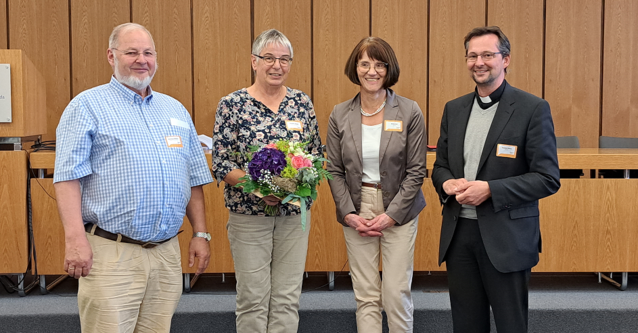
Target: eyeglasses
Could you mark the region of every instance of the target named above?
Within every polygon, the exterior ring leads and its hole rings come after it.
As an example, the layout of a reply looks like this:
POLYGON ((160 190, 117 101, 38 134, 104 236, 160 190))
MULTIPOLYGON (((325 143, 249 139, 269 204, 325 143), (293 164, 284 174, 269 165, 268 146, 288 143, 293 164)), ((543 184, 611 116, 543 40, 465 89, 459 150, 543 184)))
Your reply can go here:
POLYGON ((293 60, 291 57, 283 56, 285 57, 279 57, 279 58, 269 55, 264 56, 260 56, 255 54, 253 54, 254 56, 259 58, 263 60, 268 65, 273 65, 277 59, 278 60, 279 60, 280 65, 285 67, 289 65, 293 60))
POLYGON ((362 71, 367 72, 372 68, 370 67, 374 67, 376 72, 381 73, 386 71, 388 64, 389 63, 381 62, 377 62, 372 65, 368 62, 364 61, 363 62, 359 62, 357 65, 359 69, 364 70, 362 71))
POLYGON ((479 55, 473 53, 466 55, 466 58, 467 62, 476 62, 479 56, 481 57, 483 61, 489 61, 493 59, 497 54, 502 54, 502 52, 485 52, 479 55))
POLYGON ((122 51, 115 48, 111 49, 114 50, 121 52, 124 56, 132 59, 136 59, 141 55, 142 55, 146 58, 155 58, 158 54, 154 51, 148 50, 141 52, 140 52, 136 50, 132 50, 122 51))

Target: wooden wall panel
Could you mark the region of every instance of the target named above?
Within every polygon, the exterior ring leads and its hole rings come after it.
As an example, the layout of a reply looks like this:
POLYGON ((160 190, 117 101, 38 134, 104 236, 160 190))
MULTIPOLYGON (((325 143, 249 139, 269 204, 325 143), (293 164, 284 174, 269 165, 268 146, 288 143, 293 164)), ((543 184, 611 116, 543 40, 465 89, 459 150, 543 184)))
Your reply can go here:
POLYGON ((488 0, 488 19, 487 26, 498 25, 508 38, 511 45, 511 60, 506 79, 512 85, 542 98, 544 41, 544 0, 488 0))
POLYGON ((57 210, 57 205, 55 192, 52 178, 48 178, 42 179, 32 178, 30 182, 32 202, 33 207, 32 212, 34 243, 36 251, 37 266, 38 274, 47 275, 63 275, 67 273, 64 270, 65 246, 65 237, 63 225, 57 210))
POLYGON ((158 55, 157 60, 159 66, 152 84, 153 89, 171 96, 179 100, 191 113, 193 105, 193 92, 191 26, 190 0, 173 0, 169 1, 159 0, 132 0, 132 21, 143 25, 152 33, 158 55))
POLYGON ((442 219, 442 207, 440 203, 438 195, 435 190, 431 179, 424 179, 422 190, 424 194, 427 205, 419 216, 419 225, 415 247, 414 260, 414 271, 445 271, 445 262, 440 267, 438 264, 439 247, 442 219))
POLYGON ((107 60, 108 39, 114 27, 130 21, 130 0, 97 1, 89 0, 71 0, 71 26, 72 92, 74 96, 87 89, 109 82, 113 71, 107 60))
POLYGON ((397 1, 387 0, 373 0, 371 9, 372 13, 372 35, 382 38, 390 44, 395 52, 401 69, 399 81, 393 88, 398 94, 416 101, 426 117, 427 125, 427 108, 428 40, 427 36, 428 28, 428 2, 419 0, 401 0, 397 1))
MULTIPOLYGON (((332 0, 313 0, 313 59, 314 103, 323 142, 325 143, 329 116, 334 106, 355 96, 359 92, 359 87, 351 82, 344 74, 345 64, 352 50, 361 39, 369 35, 369 20, 370 14, 369 1, 365 0, 346 1, 332 0)), ((328 186, 325 182, 319 188, 319 194, 317 202, 312 210, 312 226, 306 267, 307 271, 326 270, 321 264, 328 266, 330 271, 342 271, 347 258, 342 226, 336 222, 336 209, 328 186)))
POLYGON ((7 0, 0 0, 0 49, 6 49, 8 44, 7 41, 8 36, 7 27, 8 18, 6 8, 7 10, 7 0))
POLYGON ((254 18, 254 26, 253 35, 255 39, 262 32, 268 29, 274 28, 284 33, 291 42, 294 53, 293 66, 287 79, 286 86, 301 90, 312 97, 311 93, 312 85, 312 65, 311 61, 312 43, 312 25, 311 0, 254 0, 254 13, 259 13, 254 18))
POLYGON ((606 0, 605 5, 605 22, 603 78, 602 115, 602 136, 638 137, 638 19, 638 2, 634 0, 606 0))
POLYGON ((194 113, 195 125, 199 133, 211 136, 214 125, 216 108, 220 99, 230 93, 244 87, 251 86, 251 68, 250 64, 251 44, 251 22, 250 2, 243 0, 193 0, 193 61, 194 83, 194 113))
POLYGON ((27 269, 29 252, 28 251, 28 242, 27 209, 26 205, 27 173, 27 160, 25 151, 0 151, 0 259, 0 274, 10 274, 25 273, 27 269), (22 200, 15 200, 19 198, 22 200))
POLYGON ((465 35, 473 28, 485 25, 485 0, 430 0, 430 33, 429 82, 429 142, 434 145, 438 140, 440 129, 440 124, 445 104, 449 101, 473 91, 475 84, 469 76, 465 60, 465 49, 463 42, 465 35))
POLYGON ((555 125, 555 132, 557 136, 575 135, 579 137, 581 147, 598 147, 600 109, 601 59, 601 27, 602 5, 601 0, 566 0, 562 1, 547 1, 546 32, 545 89, 545 98, 550 104, 555 125))
POLYGON ((9 0, 9 48, 24 50, 27 56, 44 77, 46 83, 47 117, 47 134, 42 136, 44 140, 55 139, 55 130, 64 109, 70 101, 71 93, 70 75, 69 14, 68 0, 51 0, 47 1, 33 0, 9 0))

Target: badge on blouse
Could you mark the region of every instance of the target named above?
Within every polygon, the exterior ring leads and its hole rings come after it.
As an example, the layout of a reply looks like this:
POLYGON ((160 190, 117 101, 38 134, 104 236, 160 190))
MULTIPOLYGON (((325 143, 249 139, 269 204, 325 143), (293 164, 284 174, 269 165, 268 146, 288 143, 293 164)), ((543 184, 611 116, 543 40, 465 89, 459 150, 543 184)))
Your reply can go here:
POLYGON ((303 127, 301 121, 290 120, 286 120, 286 128, 290 131, 296 131, 303 132, 303 127))
POLYGON ((393 131, 402 132, 403 128, 402 127, 402 121, 398 120, 385 120, 384 125, 384 130, 387 131, 393 131))
POLYGON ((167 147, 172 148, 183 148, 183 146, 182 141, 180 136, 166 136, 165 138, 167 145, 167 147))
POLYGON ((516 158, 517 150, 517 146, 513 145, 497 144, 497 149, 496 156, 503 157, 512 158, 516 158))

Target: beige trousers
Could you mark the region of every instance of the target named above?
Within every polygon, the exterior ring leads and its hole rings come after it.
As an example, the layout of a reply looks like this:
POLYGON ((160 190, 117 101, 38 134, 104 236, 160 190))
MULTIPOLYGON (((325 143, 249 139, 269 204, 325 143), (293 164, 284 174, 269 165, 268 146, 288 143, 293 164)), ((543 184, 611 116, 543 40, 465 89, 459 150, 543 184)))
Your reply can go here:
POLYGON ((178 304, 182 291, 182 274, 180 249, 177 237, 152 249, 144 249, 139 245, 112 241, 87 233, 87 237, 93 251, 93 265, 89 275, 79 279, 78 302, 82 332, 169 332, 173 314, 178 304))
MULTIPOLYGON (((418 224, 418 217, 404 225, 391 227, 382 231, 383 237, 361 237, 355 229, 348 227, 344 227, 344 232, 347 248, 350 269, 357 306, 356 316, 358 333, 382 333, 382 318, 381 309, 386 312, 390 333, 407 332, 413 332, 413 306, 411 291, 413 268, 414 248, 418 224), (379 263, 380 253, 382 257, 383 280, 379 273, 379 263)), ((372 188, 363 187, 360 216, 369 219, 384 213, 382 191, 372 188)))
POLYGON ((300 216, 286 216, 264 217, 230 213, 227 227, 237 282, 236 319, 236 329, 238 333, 246 333, 265 332, 274 333, 287 332, 292 333, 297 332, 299 319, 298 312, 303 276, 308 245, 308 238, 310 227, 310 211, 308 211, 306 229, 302 231, 300 216))

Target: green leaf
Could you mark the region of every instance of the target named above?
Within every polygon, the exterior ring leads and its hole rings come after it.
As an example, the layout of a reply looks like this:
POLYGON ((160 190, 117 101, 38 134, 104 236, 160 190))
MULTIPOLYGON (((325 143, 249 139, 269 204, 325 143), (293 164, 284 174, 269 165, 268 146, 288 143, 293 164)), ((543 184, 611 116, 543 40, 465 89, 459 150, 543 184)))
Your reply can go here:
POLYGON ((311 190, 309 187, 303 186, 299 186, 296 192, 295 191, 295 195, 302 197, 307 197, 311 195, 311 190))

